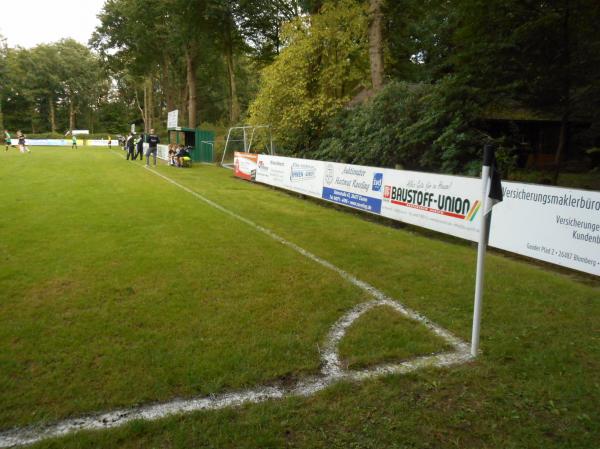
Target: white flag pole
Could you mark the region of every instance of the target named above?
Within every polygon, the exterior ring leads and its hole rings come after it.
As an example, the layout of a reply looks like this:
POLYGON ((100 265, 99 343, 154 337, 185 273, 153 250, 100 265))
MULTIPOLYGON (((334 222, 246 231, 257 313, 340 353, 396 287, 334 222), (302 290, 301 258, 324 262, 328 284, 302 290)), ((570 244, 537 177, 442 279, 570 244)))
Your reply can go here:
MULTIPOLYGON (((480 327, 483 293, 484 271, 484 265, 487 242, 487 232, 488 228, 487 209, 489 184, 490 180, 489 178, 491 159, 485 155, 482 170, 482 187, 481 206, 482 214, 480 220, 480 230, 478 246, 474 307, 472 328, 471 353, 473 357, 477 356, 479 345, 480 327)), ((492 151, 492 148, 486 148, 484 152, 492 151)))

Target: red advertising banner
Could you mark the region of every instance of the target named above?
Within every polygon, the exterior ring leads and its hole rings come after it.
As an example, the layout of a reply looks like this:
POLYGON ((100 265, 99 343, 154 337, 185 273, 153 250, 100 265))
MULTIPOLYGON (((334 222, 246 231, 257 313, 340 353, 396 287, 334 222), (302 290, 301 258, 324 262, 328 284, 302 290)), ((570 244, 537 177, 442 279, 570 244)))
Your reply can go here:
POLYGON ((239 152, 235 152, 234 157, 234 172, 235 176, 244 179, 254 181, 256 178, 256 173, 258 161, 258 154, 247 153, 239 152))

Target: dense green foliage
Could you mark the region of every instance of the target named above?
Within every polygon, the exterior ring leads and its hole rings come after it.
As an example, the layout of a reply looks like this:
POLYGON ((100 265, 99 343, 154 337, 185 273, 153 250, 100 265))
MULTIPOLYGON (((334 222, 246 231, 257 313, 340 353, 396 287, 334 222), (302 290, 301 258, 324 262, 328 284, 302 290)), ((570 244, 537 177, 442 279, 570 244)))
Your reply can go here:
POLYGON ((276 136, 279 146, 286 150, 295 149, 301 153, 309 150, 312 142, 318 138, 326 121, 343 107, 368 74, 366 26, 368 20, 365 9, 352 0, 342 0, 337 4, 323 7, 322 12, 309 18, 303 17, 288 23, 282 35, 283 41, 287 46, 275 62, 263 70, 263 81, 259 93, 250 110, 251 122, 257 125, 277 123, 276 136))
POLYGON ((12 129, 22 129, 28 132, 64 131, 74 128, 70 122, 71 115, 79 118, 73 125, 94 129, 97 125, 98 118, 105 114, 106 98, 109 93, 109 82, 102 78, 98 59, 88 48, 70 39, 66 39, 50 45, 43 44, 29 50, 20 48, 5 48, 0 58, 2 65, 2 80, 0 86, 0 97, 6 126, 12 129))
MULTIPOLYGON (((283 63, 276 72, 270 68, 264 71, 261 90, 251 110, 254 118, 297 108, 303 110, 303 115, 316 118, 311 123, 311 132, 297 132, 297 124, 281 120, 276 123, 278 139, 285 140, 284 151, 320 158, 392 166, 398 164, 408 167, 456 172, 472 172, 483 142, 493 140, 500 144, 503 162, 508 168, 515 162, 514 150, 524 149, 522 130, 511 120, 524 110, 526 119, 543 117, 567 132, 564 141, 556 137, 556 160, 560 163, 566 153, 578 157, 598 144, 600 117, 595 106, 600 99, 600 38, 595 28, 600 18, 600 4, 587 0, 558 0, 547 2, 507 0, 491 3, 479 0, 457 1, 428 0, 420 1, 387 2, 385 10, 386 32, 384 36, 388 86, 370 101, 359 101, 357 106, 345 109, 341 107, 348 99, 340 95, 328 102, 338 114, 319 115, 323 107, 316 96, 290 96, 286 92, 289 83, 298 85, 298 77, 308 85, 316 74, 306 70, 281 80, 286 71, 283 63), (507 128, 498 130, 485 120, 506 117, 507 128), (584 123, 578 129, 571 123, 584 123), (272 102, 261 100, 265 94, 272 102)), ((307 45, 302 38, 291 39, 275 64, 307 45)), ((340 2, 331 0, 333 14, 348 14, 351 9, 339 7, 340 2)), ((369 87, 368 72, 363 72, 362 79, 355 79, 353 84, 369 87)), ((327 14, 328 9, 323 7, 321 15, 327 14)))

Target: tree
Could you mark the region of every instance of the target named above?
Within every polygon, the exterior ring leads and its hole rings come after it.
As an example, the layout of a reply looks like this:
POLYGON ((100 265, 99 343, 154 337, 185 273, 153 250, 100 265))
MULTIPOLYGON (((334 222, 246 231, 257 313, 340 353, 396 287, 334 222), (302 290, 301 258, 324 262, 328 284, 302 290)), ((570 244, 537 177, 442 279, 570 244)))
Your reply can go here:
POLYGON ((370 17, 369 30, 369 51, 371 74, 371 79, 373 88, 376 92, 381 89, 384 81, 383 28, 383 0, 369 0, 369 13, 370 17))
POLYGON ((260 92, 250 108, 250 122, 256 124, 272 124, 275 136, 287 151, 305 153, 318 144, 319 135, 327 120, 347 102, 359 86, 364 86, 368 79, 369 68, 367 48, 368 44, 366 33, 368 16, 365 8, 353 0, 342 0, 323 6, 320 13, 307 18, 301 17, 285 25, 283 34, 285 47, 272 64, 263 70, 260 92))
POLYGON ((58 63, 60 68, 60 84, 65 94, 65 98, 68 104, 69 110, 69 130, 76 129, 76 117, 81 106, 88 104, 92 98, 98 79, 100 69, 97 61, 88 48, 71 39, 63 39, 56 44, 58 59, 58 63))

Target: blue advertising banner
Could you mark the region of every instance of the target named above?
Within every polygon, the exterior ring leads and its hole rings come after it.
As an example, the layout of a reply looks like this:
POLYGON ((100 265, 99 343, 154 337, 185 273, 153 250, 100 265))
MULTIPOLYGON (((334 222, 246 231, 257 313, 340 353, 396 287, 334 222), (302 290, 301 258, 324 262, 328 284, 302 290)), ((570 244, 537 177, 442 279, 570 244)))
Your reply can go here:
POLYGON ((338 203, 347 206, 359 209, 378 214, 381 212, 381 199, 374 198, 355 193, 324 187, 322 198, 326 200, 338 203))
POLYGON ((322 194, 323 199, 376 214, 381 214, 382 198, 383 172, 376 168, 335 163, 326 163, 322 194))

